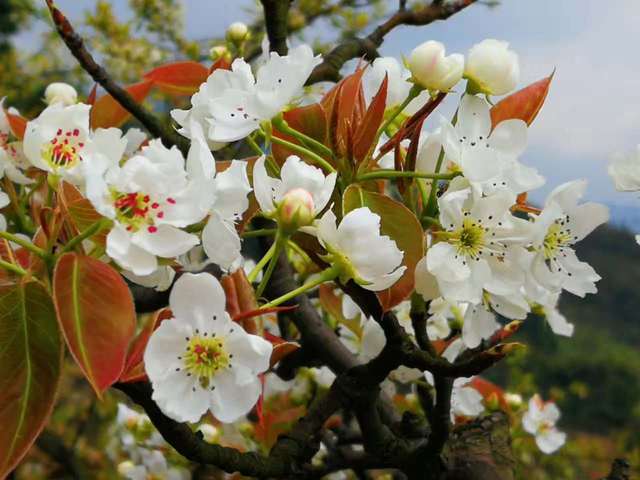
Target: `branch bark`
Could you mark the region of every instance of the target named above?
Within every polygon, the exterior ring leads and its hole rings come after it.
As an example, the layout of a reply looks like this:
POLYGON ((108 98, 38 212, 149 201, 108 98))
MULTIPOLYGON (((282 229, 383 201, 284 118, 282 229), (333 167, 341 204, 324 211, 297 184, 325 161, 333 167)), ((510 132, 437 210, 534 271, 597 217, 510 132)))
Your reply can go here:
POLYGON ((383 42, 386 35, 399 25, 424 26, 439 20, 444 20, 472 4, 478 0, 457 0, 448 2, 433 2, 418 9, 407 9, 401 8, 386 21, 380 25, 370 34, 364 38, 355 37, 344 41, 325 56, 323 62, 315 68, 308 80, 307 85, 328 80, 337 82, 340 78, 340 70, 345 63, 353 58, 364 57, 369 60, 373 60, 379 56, 377 50, 383 42))
POLYGON ((275 52, 281 55, 286 55, 288 50, 287 44, 289 9, 291 4, 291 0, 261 0, 263 7, 265 24, 270 46, 270 51, 275 52))
POLYGON ((62 12, 54 5, 53 0, 47 0, 47 4, 51 13, 54 24, 60 36, 72 54, 78 61, 82 68, 116 100, 121 106, 132 114, 149 132, 152 136, 161 138, 166 147, 176 145, 185 155, 189 147, 189 141, 177 133, 170 125, 166 125, 138 102, 108 74, 106 70, 96 62, 86 48, 82 39, 75 31, 72 25, 62 12))

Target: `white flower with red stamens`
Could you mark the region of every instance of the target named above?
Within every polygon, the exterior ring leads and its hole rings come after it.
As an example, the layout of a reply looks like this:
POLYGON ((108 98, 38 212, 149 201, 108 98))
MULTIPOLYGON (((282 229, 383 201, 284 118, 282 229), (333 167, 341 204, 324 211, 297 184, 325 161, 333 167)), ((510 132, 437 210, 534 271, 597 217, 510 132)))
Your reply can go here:
POLYGON ((197 422, 209 409, 218 420, 226 423, 233 422, 250 411, 257 401, 261 391, 261 385, 258 375, 268 369, 272 348, 271 344, 259 336, 249 334, 238 324, 232 321, 225 309, 226 298, 222 287, 216 278, 209 274, 184 274, 175 284, 170 296, 170 307, 174 317, 161 323, 150 339, 144 355, 145 369, 153 387, 153 399, 167 416, 179 422, 197 422))
MULTIPOLYGON (((5 112, 4 105, 5 98, 0 98, 0 177, 6 175, 12 182, 20 184, 29 184, 34 181, 23 174, 22 170, 29 168, 29 163, 24 155, 22 142, 12 138, 12 133, 8 118, 5 112)), ((18 114, 14 109, 9 109, 10 113, 18 114)))
MULTIPOLYGON (((183 156, 176 148, 166 149, 159 140, 154 140, 137 155, 128 160, 121 167, 117 162, 101 173, 97 165, 95 173, 87 174, 87 196, 99 213, 114 221, 114 225, 107 237, 107 254, 123 268, 139 276, 151 275, 158 267, 158 257, 174 258, 185 253, 199 243, 199 238, 180 229, 201 220, 207 215, 208 203, 204 199, 212 188, 205 178, 190 179, 185 169, 183 156)), ((89 166, 95 163, 90 161, 89 166)))
POLYGON ((67 180, 77 184, 82 182, 84 172, 83 161, 91 157, 101 158, 103 162, 112 163, 121 159, 126 147, 126 140, 121 138, 122 132, 117 129, 99 129, 94 132, 90 132, 89 121, 89 114, 91 107, 85 104, 77 104, 65 107, 60 103, 55 103, 44 110, 38 117, 27 124, 23 145, 25 155, 32 165, 40 169, 60 176, 67 180))
POLYGON ((523 428, 529 433, 535 436, 535 440, 538 447, 544 453, 549 454, 559 449, 566 442, 566 434, 558 430, 555 425, 560 417, 560 411, 554 402, 543 402, 540 396, 536 394, 529 400, 529 409, 524 415, 522 419, 523 428))

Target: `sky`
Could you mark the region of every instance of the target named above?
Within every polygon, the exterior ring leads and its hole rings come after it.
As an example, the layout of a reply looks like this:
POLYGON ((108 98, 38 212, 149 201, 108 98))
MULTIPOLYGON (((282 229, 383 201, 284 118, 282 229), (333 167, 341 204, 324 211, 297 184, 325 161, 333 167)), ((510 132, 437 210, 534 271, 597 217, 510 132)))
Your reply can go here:
MULTIPOLYGON (((555 68, 556 72, 549 96, 543 109, 530 129, 529 146, 522 161, 539 169, 548 180, 546 185, 533 195, 534 200, 542 201, 547 193, 560 183, 576 178, 586 178, 589 182, 588 199, 616 206, 640 205, 636 195, 615 192, 606 171, 609 159, 614 152, 632 151, 640 141, 640 57, 636 50, 639 36, 635 19, 640 18, 640 1, 633 0, 503 0, 500 6, 492 9, 477 3, 444 22, 438 22, 425 27, 399 27, 389 34, 380 51, 384 55, 397 56, 406 55, 419 43, 432 39, 444 42, 448 52, 466 53, 472 45, 486 38, 495 38, 508 41, 520 57, 522 86, 546 76, 555 68)), ((250 0, 184 0, 188 37, 195 39, 207 38, 223 30, 232 22, 249 18, 245 9, 254 3, 250 0)), ((88 0, 57 0, 58 6, 72 19, 95 2, 88 0)), ((127 0, 112 0, 118 14, 127 16, 127 0)), ((21 41, 27 41, 36 34, 32 32, 22 36, 21 41)), ((394 7, 398 2, 389 0, 394 7)))

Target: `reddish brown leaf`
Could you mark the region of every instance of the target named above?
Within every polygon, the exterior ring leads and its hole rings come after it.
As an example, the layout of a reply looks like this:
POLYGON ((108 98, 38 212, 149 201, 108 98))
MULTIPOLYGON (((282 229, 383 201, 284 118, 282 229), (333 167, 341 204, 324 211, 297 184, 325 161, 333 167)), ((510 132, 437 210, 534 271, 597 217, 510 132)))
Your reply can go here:
POLYGON ((119 379, 124 369, 129 345, 134 336, 136 325, 136 316, 132 297, 127 285, 118 272, 108 265, 90 257, 73 253, 66 253, 59 258, 54 271, 53 280, 54 298, 58 321, 70 351, 99 398, 105 390, 119 379))
MULTIPOLYGON (((119 127, 130 118, 131 114, 116 101, 109 93, 96 100, 91 110, 91 126, 93 129, 102 128, 119 127)), ((154 83, 152 80, 145 80, 141 82, 127 87, 126 90, 133 98, 137 103, 142 103, 149 93, 154 83)))
POLYGON ((14 136, 20 140, 23 140, 27 124, 27 120, 23 117, 19 115, 7 112, 5 112, 6 117, 8 121, 10 129, 14 136))
POLYGON ((388 82, 388 76, 386 75, 377 93, 372 100, 366 112, 362 121, 358 126, 355 136, 353 151, 354 158, 359 164, 375 147, 376 135, 384 117, 386 105, 388 82))
POLYGON ((242 322, 255 317, 267 314, 291 311, 297 308, 297 305, 293 305, 291 306, 272 307, 266 308, 260 308, 248 311, 243 312, 233 317, 233 320, 237 322, 242 322))
POLYGON ((20 282, 16 284, 4 284, 0 288, 0 478, 5 478, 22 459, 44 427, 52 411, 61 372, 63 347, 55 317, 55 310, 50 296, 43 286, 35 282, 20 282))
POLYGON ((199 89, 200 85, 206 81, 210 71, 204 66, 199 63, 192 61, 181 61, 160 66, 143 75, 145 79, 150 80, 163 92, 172 95, 192 95, 199 89))
POLYGON ((124 369, 119 381, 124 382, 129 382, 142 381, 147 377, 144 369, 143 356, 149 339, 154 331, 158 328, 162 321, 171 318, 173 314, 169 308, 164 308, 153 313, 147 320, 142 329, 133 342, 128 353, 124 369))
POLYGON ((92 106, 95 104, 97 96, 97 90, 98 84, 94 84, 93 88, 91 90, 86 102, 87 104, 92 106))
MULTIPOLYGON (((59 203, 66 216, 67 223, 71 226, 74 234, 76 235, 90 226, 102 218, 102 217, 93 207, 90 201, 84 197, 76 187, 71 184, 63 181, 58 191, 58 195, 59 203)), ((103 232, 91 238, 92 240, 100 244, 105 245, 107 232, 103 232)))
POLYGON ((300 344, 293 342, 285 342, 274 345, 273 348, 270 360, 270 368, 277 364, 282 359, 300 348, 300 344))
MULTIPOLYGON (((326 112, 320 103, 315 103, 310 105, 293 109, 284 113, 283 117, 290 127, 324 144, 327 142, 327 119, 326 112)), ((281 166, 289 155, 296 153, 284 146, 274 143, 272 146, 272 153, 277 163, 281 166)), ((288 141, 299 145, 299 143, 296 139, 283 133, 274 128, 274 136, 288 141)), ((328 161, 333 161, 329 158, 324 159, 328 161)), ((306 160, 313 164, 311 159, 306 160)))
POLYGON ((492 126, 494 127, 502 121, 510 119, 520 119, 524 121, 529 125, 533 122, 543 105, 548 93, 555 71, 550 76, 540 80, 504 98, 491 108, 491 112, 492 126))
POLYGON ((230 70, 231 68, 231 63, 223 56, 214 62, 208 70, 209 75, 215 71, 215 70, 219 69, 230 70))

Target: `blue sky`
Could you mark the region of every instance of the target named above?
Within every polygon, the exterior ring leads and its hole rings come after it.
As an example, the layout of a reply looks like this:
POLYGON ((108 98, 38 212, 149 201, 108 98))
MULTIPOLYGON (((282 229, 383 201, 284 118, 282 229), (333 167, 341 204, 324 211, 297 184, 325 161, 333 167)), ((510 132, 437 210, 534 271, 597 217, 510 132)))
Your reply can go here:
MULTIPOLYGON (((604 3, 600 0, 503 0, 500 6, 490 9, 482 5, 474 5, 448 20, 425 27, 402 27, 391 32, 381 50, 382 54, 396 56, 408 53, 415 45, 430 39, 442 41, 450 52, 465 53, 475 42, 491 37, 509 41, 520 56, 523 85, 548 75, 555 67, 557 71, 547 103, 530 130, 530 145, 523 159, 526 163, 536 166, 548 179, 548 184, 533 196, 540 201, 550 189, 562 182, 574 178, 587 178, 590 182, 588 198, 614 205, 633 205, 637 200, 635 195, 614 192, 606 172, 608 159, 614 151, 631 151, 640 141, 640 57, 632 40, 638 37, 636 19, 640 18, 640 3, 636 0, 616 0, 604 3)), ((230 22, 248 19, 245 9, 254 3, 250 0, 184 0, 188 36, 195 39, 207 38, 214 32, 221 32, 230 22)), ((95 3, 88 0, 57 0, 58 6, 72 18, 95 3)), ((127 0, 112 0, 119 15, 127 15, 127 0)), ((20 39, 29 42, 29 34, 20 39)), ((398 2, 389 0, 394 7, 398 2)))

